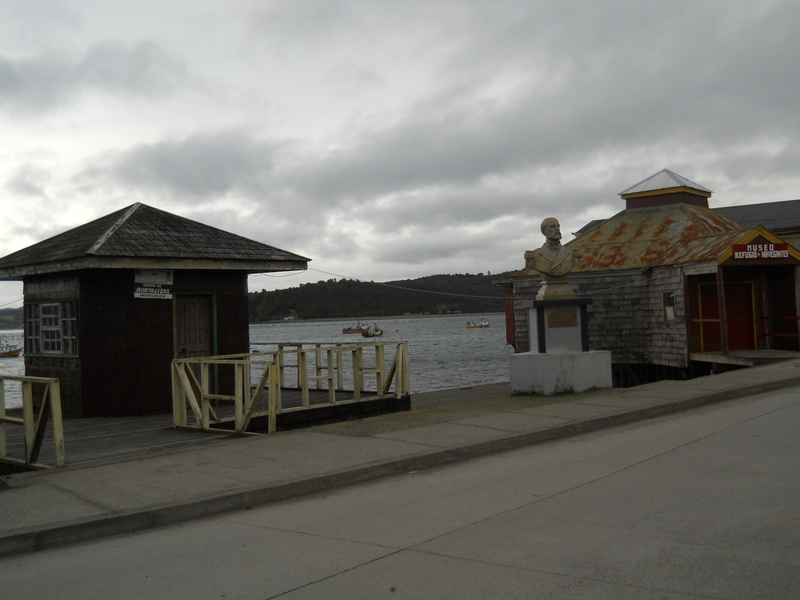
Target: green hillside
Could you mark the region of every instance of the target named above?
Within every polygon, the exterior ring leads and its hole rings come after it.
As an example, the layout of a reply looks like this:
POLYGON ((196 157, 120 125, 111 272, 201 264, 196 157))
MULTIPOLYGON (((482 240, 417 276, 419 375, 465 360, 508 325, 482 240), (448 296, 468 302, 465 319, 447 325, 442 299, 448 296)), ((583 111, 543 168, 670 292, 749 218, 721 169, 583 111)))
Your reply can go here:
POLYGON ((513 272, 492 275, 476 274, 436 275, 416 279, 378 283, 356 281, 347 279, 322 281, 282 290, 254 292, 249 294, 249 322, 264 322, 284 319, 288 317, 304 319, 327 318, 356 318, 407 315, 502 312, 504 308, 502 288, 493 282, 509 278, 513 272))
POLYGON ((23 309, 21 308, 12 308, 0 309, 0 330, 22 329, 23 325, 23 309))

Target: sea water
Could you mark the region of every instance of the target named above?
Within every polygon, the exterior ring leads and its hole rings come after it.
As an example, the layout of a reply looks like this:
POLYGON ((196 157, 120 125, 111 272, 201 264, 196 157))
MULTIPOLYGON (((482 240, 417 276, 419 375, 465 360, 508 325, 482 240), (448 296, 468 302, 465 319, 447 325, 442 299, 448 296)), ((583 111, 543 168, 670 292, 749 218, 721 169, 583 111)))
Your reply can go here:
MULTIPOLYGON (((456 315, 421 317, 400 317, 361 321, 367 325, 375 323, 384 331, 382 337, 364 338, 358 334, 342 334, 342 328, 357 324, 358 320, 324 321, 287 321, 276 323, 250 325, 250 339, 253 349, 259 349, 259 344, 273 344, 281 342, 339 342, 344 343, 378 341, 386 342, 407 341, 410 365, 410 381, 412 393, 468 387, 509 381, 509 355, 514 351, 505 342, 505 318, 501 313, 483 317, 491 326, 483 328, 466 328, 467 323, 481 319, 481 315, 456 315)), ((0 373, 10 375, 24 375, 24 357, 0 358, 0 373)), ((6 408, 17 408, 21 406, 21 393, 18 382, 6 382, 6 408)), ((12 344, 22 344, 22 330, 0 331, 0 336, 12 344)))
MULTIPOLYGON (((24 359, 21 355, 16 357, 0 357, 0 374, 7 375, 21 376, 24 375, 24 359)), ((6 381, 4 384, 5 406, 8 408, 17 408, 21 407, 21 387, 19 382, 6 381)), ((2 340, 2 345, 11 345, 19 347, 23 344, 23 330, 4 330, 0 331, 0 340, 2 340)))
POLYGON ((505 342, 505 317, 501 314, 485 316, 490 326, 482 328, 466 328, 467 322, 480 320, 481 315, 462 315, 427 317, 403 317, 364 321, 365 326, 374 323, 384 331, 382 337, 364 338, 358 334, 342 334, 342 328, 358 324, 357 320, 329 321, 291 321, 250 326, 250 339, 256 349, 258 343, 301 342, 338 342, 345 343, 369 340, 387 342, 404 341, 408 342, 411 389, 413 393, 505 382, 509 382, 509 356, 514 350, 505 342))

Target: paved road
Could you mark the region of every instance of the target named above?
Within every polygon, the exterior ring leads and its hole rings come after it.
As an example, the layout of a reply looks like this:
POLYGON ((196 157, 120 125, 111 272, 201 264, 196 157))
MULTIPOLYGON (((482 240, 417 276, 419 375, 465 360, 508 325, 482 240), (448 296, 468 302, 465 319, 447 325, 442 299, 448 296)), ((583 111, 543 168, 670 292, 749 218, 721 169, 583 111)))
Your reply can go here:
POLYGON ((795 388, 702 408, 680 414, 372 483, 214 518, 71 547, 0 559, 0 598, 171 598, 319 599, 324 598, 593 599, 794 599, 800 597, 800 389, 795 388))

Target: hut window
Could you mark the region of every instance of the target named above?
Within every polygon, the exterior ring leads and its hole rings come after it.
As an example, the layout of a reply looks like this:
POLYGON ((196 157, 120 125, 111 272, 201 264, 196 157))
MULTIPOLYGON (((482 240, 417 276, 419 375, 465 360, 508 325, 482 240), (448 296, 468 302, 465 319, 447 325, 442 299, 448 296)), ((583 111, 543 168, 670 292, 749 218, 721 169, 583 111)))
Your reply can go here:
POLYGON ((56 354, 77 355, 77 304, 73 302, 63 302, 61 303, 52 303, 30 304, 25 307, 26 322, 25 335, 26 344, 25 351, 29 354, 56 354))
POLYGON ((675 311, 674 292, 663 292, 663 306, 664 320, 667 322, 675 322, 675 311))

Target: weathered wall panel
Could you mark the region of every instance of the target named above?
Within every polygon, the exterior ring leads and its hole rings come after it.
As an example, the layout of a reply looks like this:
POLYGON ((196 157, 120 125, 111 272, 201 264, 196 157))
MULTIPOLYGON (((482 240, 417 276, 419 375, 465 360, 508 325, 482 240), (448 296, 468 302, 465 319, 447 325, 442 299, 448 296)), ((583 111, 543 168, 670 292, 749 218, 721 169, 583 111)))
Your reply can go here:
MULTIPOLYGON (((134 298, 134 271, 130 269, 92 269, 73 273, 33 278, 25 281, 25 303, 74 300, 78 302, 78 356, 26 355, 26 373, 30 375, 57 377, 61 380, 64 412, 67 416, 104 416, 166 412, 171 410, 170 364, 174 355, 173 300, 134 298)), ((210 295, 216 308, 217 338, 216 353, 223 354, 247 352, 249 347, 249 329, 247 307, 247 275, 240 271, 187 271, 174 271, 174 294, 210 295)))
MULTIPOLYGON (((579 297, 593 299, 588 308, 589 344, 591 350, 610 350, 615 363, 654 364, 682 368, 687 366, 686 325, 682 271, 677 268, 661 268, 643 273, 638 270, 573 273, 570 277, 570 283, 579 297), (664 293, 672 293, 674 298, 674 320, 666 321, 664 310, 664 293)), ((538 277, 519 278, 514 282, 517 352, 530 351, 527 310, 520 306, 523 301, 534 299, 539 287, 538 277)))

